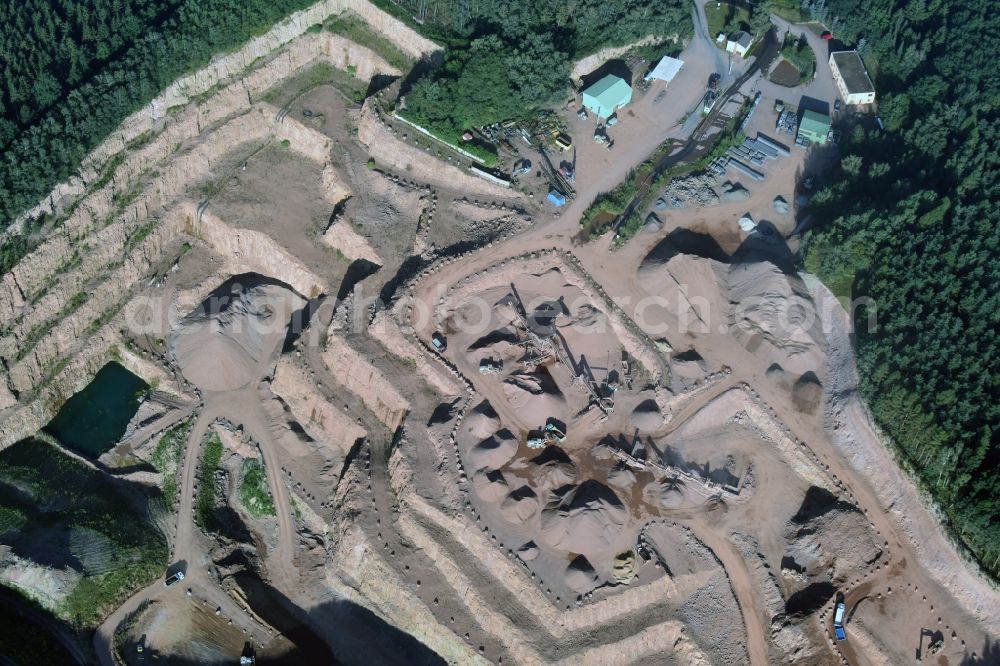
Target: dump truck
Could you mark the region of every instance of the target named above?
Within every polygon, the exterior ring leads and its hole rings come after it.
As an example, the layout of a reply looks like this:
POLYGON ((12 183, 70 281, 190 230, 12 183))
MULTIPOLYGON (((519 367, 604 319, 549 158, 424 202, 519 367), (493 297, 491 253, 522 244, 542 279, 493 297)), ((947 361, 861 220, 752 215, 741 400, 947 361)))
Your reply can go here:
POLYGON ((846 633, 843 626, 844 616, 845 618, 846 607, 844 601, 839 601, 836 606, 834 618, 834 629, 837 640, 842 641, 846 639, 846 633))
POLYGON ((494 374, 498 375, 501 374, 503 367, 503 363, 502 359, 497 359, 495 360, 491 357, 484 358, 480 360, 479 371, 482 374, 494 374))
POLYGON ((552 444, 564 443, 566 435, 550 418, 542 428, 530 432, 527 442, 528 449, 540 449, 552 444))

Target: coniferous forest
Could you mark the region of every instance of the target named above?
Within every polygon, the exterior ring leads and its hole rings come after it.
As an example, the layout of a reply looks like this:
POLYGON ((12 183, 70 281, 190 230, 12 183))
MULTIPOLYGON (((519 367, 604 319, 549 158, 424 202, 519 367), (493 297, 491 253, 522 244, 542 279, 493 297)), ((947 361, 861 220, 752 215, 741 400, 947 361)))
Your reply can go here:
POLYGON ((144 105, 175 79, 208 62, 212 55, 234 49, 253 36, 261 34, 286 15, 311 4, 311 0, 90 0, 83 2, 36 0, 4 0, 0 33, 0 219, 8 221, 45 197, 56 183, 66 180, 79 166, 83 157, 126 117, 144 105))
POLYGON ((839 169, 825 179, 830 184, 814 200, 817 227, 807 237, 805 263, 839 294, 875 300, 878 326, 870 333, 863 324, 869 312, 858 309, 858 360, 863 392, 879 424, 892 436, 902 457, 948 514, 953 530, 994 576, 1000 571, 1000 298, 997 291, 1000 280, 1000 72, 995 63, 1000 25, 996 4, 987 0, 966 0, 962 2, 821 0, 806 7, 821 15, 841 41, 858 45, 875 78, 884 130, 855 128, 845 134, 839 169))

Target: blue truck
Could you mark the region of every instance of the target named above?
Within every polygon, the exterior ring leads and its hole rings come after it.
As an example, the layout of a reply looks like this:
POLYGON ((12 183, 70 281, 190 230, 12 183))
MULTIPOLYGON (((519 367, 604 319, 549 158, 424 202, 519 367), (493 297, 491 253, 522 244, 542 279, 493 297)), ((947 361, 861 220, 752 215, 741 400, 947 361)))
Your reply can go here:
POLYGON ((846 633, 843 626, 843 622, 846 610, 845 603, 841 601, 836 606, 834 620, 834 629, 837 641, 842 641, 846 639, 846 633))

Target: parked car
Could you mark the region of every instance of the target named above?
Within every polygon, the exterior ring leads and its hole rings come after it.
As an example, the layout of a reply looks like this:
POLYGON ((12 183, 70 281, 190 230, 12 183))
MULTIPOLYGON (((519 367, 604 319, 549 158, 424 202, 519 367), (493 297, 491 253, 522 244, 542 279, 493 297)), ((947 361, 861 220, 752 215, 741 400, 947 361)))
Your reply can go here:
POLYGON ((841 109, 841 101, 837 98, 834 103, 834 110, 836 111, 840 111, 841 109))

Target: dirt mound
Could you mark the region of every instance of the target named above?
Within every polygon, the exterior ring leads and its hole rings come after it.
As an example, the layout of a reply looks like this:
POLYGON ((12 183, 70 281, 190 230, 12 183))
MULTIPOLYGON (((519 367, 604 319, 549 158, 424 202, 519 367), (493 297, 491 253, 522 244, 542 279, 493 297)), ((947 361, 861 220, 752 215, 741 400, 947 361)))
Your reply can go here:
POLYGON ((671 477, 666 479, 650 481, 643 489, 643 498, 645 502, 657 508, 668 509, 676 508, 680 505, 683 498, 683 482, 679 478, 671 477))
POLYGON ((592 329, 603 330, 607 323, 607 318, 605 313, 590 303, 582 303, 576 310, 571 312, 571 322, 578 331, 587 331, 592 329))
POLYGON ((540 553, 540 550, 534 541, 528 541, 518 549, 518 554, 521 559, 525 561, 532 561, 536 559, 540 553))
POLYGON ((651 399, 647 399, 638 405, 633 411, 631 415, 631 422, 634 427, 643 432, 652 432, 662 427, 664 422, 662 414, 656 402, 651 399))
POLYGON ((707 364, 701 355, 694 348, 686 351, 675 354, 672 359, 671 368, 671 373, 682 376, 686 378, 702 378, 707 372, 707 364))
POLYGON ((498 415, 488 401, 483 401, 470 411, 465 420, 466 430, 475 437, 480 439, 484 439, 491 436, 501 428, 501 422, 498 415))
POLYGON ((508 494, 509 489, 508 484, 503 474, 498 471, 495 470, 491 471, 479 471, 473 477, 473 487, 475 491, 484 501, 491 502, 495 502, 499 501, 508 494))
POLYGON ((741 612, 728 579, 724 571, 720 570, 712 576, 707 584, 691 595, 681 607, 677 616, 683 622, 690 636, 712 663, 723 664, 749 664, 749 657, 746 649, 747 637, 744 623, 739 620, 741 612))
POLYGON ((683 245, 692 252, 684 252, 666 240, 647 255, 640 265, 636 277, 641 288, 647 293, 664 299, 660 305, 651 305, 644 316, 650 320, 661 315, 657 310, 665 310, 679 316, 686 325, 707 327, 711 321, 725 321, 727 300, 722 288, 724 276, 728 269, 728 259, 712 238, 689 232, 684 238, 692 238, 683 245))
POLYGON ((566 409, 565 398, 546 368, 539 368, 536 372, 514 374, 504 381, 503 387, 504 395, 526 424, 543 423, 550 417, 560 417, 566 409))
POLYGON ((798 511, 786 525, 784 534, 789 546, 782 562, 801 572, 812 582, 829 582, 839 586, 880 558, 883 552, 882 546, 867 519, 855 506, 839 499, 824 489, 812 486, 807 493, 798 511))
POLYGON ((805 373, 798 378, 792 388, 792 400, 794 408, 802 413, 814 414, 822 400, 823 394, 823 388, 821 383, 815 373, 810 371, 805 373))
POLYGON ((630 549, 616 555, 613 561, 612 568, 613 577, 620 582, 627 582, 631 580, 635 577, 637 560, 635 551, 630 549))
POLYGON ((505 383, 516 387, 522 391, 529 393, 533 396, 554 396, 563 397, 561 392, 551 375, 546 368, 542 367, 532 373, 524 373, 512 374, 505 383))
POLYGON ((778 383, 783 383, 786 379, 786 373, 779 363, 772 363, 767 369, 765 374, 767 378, 778 383))
POLYGON ((622 449, 627 449, 628 445, 623 436, 607 435, 596 445, 592 448, 591 454, 595 459, 603 461, 612 461, 614 458, 614 451, 622 449))
POLYGON ((552 491, 574 483, 576 476, 576 468, 566 453, 560 448, 556 446, 549 446, 541 453, 530 461, 536 467, 532 472, 536 487, 543 491, 552 491))
POLYGON ((506 520, 515 524, 521 524, 528 520, 536 514, 539 508, 539 500, 534 491, 529 486, 521 486, 510 493, 503 501, 500 508, 501 513, 506 520))
POLYGON ((246 385, 253 380, 258 365, 269 350, 269 339, 285 330, 292 312, 304 306, 306 302, 289 288, 265 281, 255 276, 244 276, 229 281, 217 290, 178 325, 170 339, 170 352, 186 378, 202 390, 215 391, 235 390, 246 385))
POLYGON ((624 465, 620 465, 610 470, 607 476, 607 481, 609 485, 625 493, 629 493, 636 480, 634 472, 624 465))
POLYGON ((471 469, 479 470, 484 469, 498 469, 502 467, 514 457, 518 448, 517 438, 508 429, 502 429, 473 447, 468 455, 468 464, 471 469))
POLYGON ((427 422, 427 426, 432 426, 444 424, 450 422, 458 413, 458 408, 461 398, 455 398, 453 400, 441 403, 436 406, 427 422))
POLYGON ((578 555, 570 564, 566 570, 564 580, 567 587, 581 594, 585 593, 593 589, 597 581, 597 575, 590 563, 583 555, 578 555))
POLYGON ((593 480, 588 480, 565 493, 562 497, 543 510, 541 521, 542 531, 541 538, 552 547, 569 552, 584 553, 598 551, 608 547, 624 528, 628 520, 628 512, 615 492, 607 486, 593 480))
POLYGON ((641 282, 646 278, 656 279, 660 270, 674 257, 680 254, 709 259, 722 263, 728 263, 728 257, 712 236, 683 229, 677 229, 669 234, 652 249, 642 261, 638 270, 638 276, 641 282))
POLYGON ((515 345, 519 340, 518 336, 512 327, 505 326, 494 330, 478 339, 468 346, 467 350, 471 352, 482 349, 489 349, 494 352, 499 350, 493 346, 505 343, 515 345))
POLYGON ((787 370, 798 373, 808 372, 822 366, 821 334, 813 302, 803 282, 797 275, 786 272, 777 264, 769 260, 753 260, 733 264, 725 276, 725 289, 730 305, 730 316, 735 327, 754 348, 757 354, 766 353, 771 348, 771 355, 787 370))

